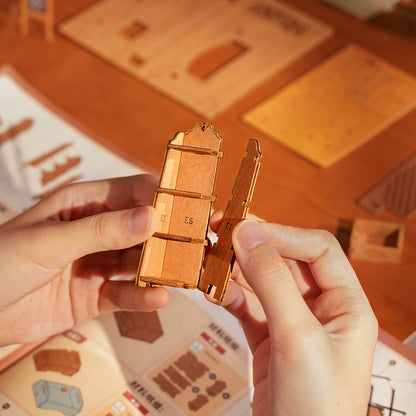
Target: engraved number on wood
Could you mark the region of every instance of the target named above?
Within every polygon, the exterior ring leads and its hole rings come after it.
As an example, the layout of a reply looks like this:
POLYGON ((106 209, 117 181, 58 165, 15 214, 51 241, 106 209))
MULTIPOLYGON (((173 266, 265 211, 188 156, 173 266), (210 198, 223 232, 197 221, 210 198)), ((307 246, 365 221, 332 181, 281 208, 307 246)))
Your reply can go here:
POLYGON ((184 223, 187 224, 191 225, 195 222, 194 221, 193 217, 191 217, 185 216, 184 223))
POLYGON ((231 222, 228 222, 226 226, 226 228, 227 230, 231 230, 232 224, 231 222))
POLYGON ((160 217, 160 222, 165 222, 166 219, 166 215, 162 214, 160 217))

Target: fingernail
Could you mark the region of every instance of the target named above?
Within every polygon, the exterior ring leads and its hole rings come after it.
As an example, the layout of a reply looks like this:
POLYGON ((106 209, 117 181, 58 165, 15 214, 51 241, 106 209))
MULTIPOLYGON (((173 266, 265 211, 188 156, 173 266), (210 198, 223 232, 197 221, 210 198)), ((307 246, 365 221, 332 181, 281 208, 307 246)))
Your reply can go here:
POLYGON ((139 234, 144 233, 148 230, 151 225, 153 218, 149 209, 149 207, 140 207, 135 210, 131 215, 130 226, 131 232, 134 234, 139 234))
POLYGON ((267 237, 265 233, 259 224, 252 221, 248 221, 241 224, 240 229, 239 229, 237 238, 240 245, 244 250, 250 250, 258 245, 267 241, 267 237))

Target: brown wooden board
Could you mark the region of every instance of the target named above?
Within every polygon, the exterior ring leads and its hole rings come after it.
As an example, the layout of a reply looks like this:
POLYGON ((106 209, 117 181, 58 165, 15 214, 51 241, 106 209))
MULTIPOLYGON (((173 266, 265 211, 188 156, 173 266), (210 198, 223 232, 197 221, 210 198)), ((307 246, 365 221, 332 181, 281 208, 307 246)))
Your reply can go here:
POLYGON ((130 74, 142 80, 207 118, 211 118, 224 110, 251 90, 331 36, 332 27, 280 1, 266 0, 250 0, 240 1, 218 0, 209 1, 195 0, 140 0, 102 0, 59 25, 60 32, 130 74))
POLYGON ((219 301, 223 301, 228 286, 231 273, 231 269, 234 258, 234 252, 232 246, 232 234, 234 227, 246 217, 248 213, 249 205, 251 201, 260 165, 260 159, 262 155, 260 151, 259 144, 255 139, 250 139, 247 148, 247 154, 242 162, 232 191, 233 197, 229 202, 224 213, 224 217, 218 232, 218 241, 214 245, 207 259, 207 263, 204 272, 201 277, 198 287, 203 292, 211 295, 219 301))

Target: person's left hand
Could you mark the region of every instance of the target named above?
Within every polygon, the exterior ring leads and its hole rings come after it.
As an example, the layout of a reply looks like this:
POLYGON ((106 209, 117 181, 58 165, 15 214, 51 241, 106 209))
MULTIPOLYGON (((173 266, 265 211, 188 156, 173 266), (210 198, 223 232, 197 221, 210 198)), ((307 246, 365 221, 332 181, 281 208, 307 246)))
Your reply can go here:
POLYGON ((86 319, 102 313, 120 310, 152 311, 166 305, 169 301, 169 292, 163 288, 136 288, 131 281, 137 270, 140 249, 136 246, 149 238, 155 231, 158 222, 155 210, 151 206, 157 184, 155 178, 149 175, 138 176, 75 184, 65 187, 50 195, 33 207, 0 227, 0 345, 28 342, 61 332, 86 319))

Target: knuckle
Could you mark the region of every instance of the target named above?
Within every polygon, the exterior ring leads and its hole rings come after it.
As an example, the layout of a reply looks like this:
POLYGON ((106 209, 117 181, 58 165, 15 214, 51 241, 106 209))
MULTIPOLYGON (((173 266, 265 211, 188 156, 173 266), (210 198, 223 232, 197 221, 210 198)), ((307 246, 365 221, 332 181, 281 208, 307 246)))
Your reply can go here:
POLYGON ((104 248, 111 249, 113 245, 113 236, 109 229, 108 222, 105 215, 95 215, 90 217, 90 221, 92 222, 92 227, 100 243, 104 248))
POLYGON ((315 230, 318 238, 322 245, 324 245, 328 247, 333 247, 338 246, 338 242, 335 236, 330 232, 326 230, 322 229, 318 230, 315 230))

